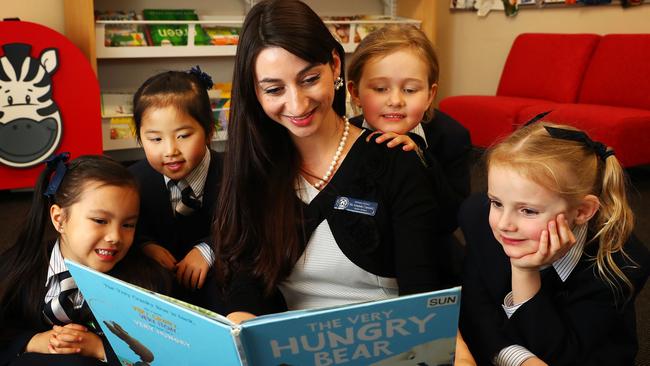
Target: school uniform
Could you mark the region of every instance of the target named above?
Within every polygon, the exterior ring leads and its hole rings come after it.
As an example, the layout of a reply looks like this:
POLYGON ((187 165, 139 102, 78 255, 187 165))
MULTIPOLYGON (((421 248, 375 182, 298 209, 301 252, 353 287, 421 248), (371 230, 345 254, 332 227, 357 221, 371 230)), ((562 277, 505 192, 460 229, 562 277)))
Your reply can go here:
MULTIPOLYGON (((409 134, 418 145, 424 154, 424 161, 433 190, 438 196, 439 203, 442 209, 448 212, 457 213, 461 204, 469 195, 471 191, 469 161, 471 149, 471 143, 469 131, 458 122, 448 115, 436 109, 433 118, 417 125, 409 134)), ((456 215, 441 215, 442 224, 450 234, 458 227, 456 215)), ((364 119, 363 114, 350 119, 351 123, 359 127, 371 128, 364 119)))
MULTIPOLYGON (((469 162, 471 149, 470 136, 468 130, 450 116, 436 109, 433 118, 417 125, 409 134, 422 152, 422 161, 425 166, 431 188, 436 196, 441 211, 439 223, 447 234, 444 240, 445 244, 440 247, 451 260, 446 262, 441 272, 444 276, 445 287, 457 286, 460 282, 462 259, 464 255, 464 247, 453 234, 458 227, 457 216, 458 210, 463 200, 467 198, 471 191, 469 162)), ((360 127, 371 128, 364 119, 363 115, 351 118, 350 122, 360 127)))
MULTIPOLYGON (((486 194, 472 195, 462 206, 459 215, 460 225, 467 243, 467 253, 464 270, 460 322, 459 326, 465 340, 478 365, 492 365, 503 350, 513 346, 518 346, 510 360, 517 358, 516 354, 527 351, 551 365, 633 365, 637 349, 637 343, 634 301, 649 275, 650 257, 648 249, 632 235, 623 247, 629 259, 624 258, 619 252, 612 255, 615 261, 635 287, 632 297, 626 302, 624 298, 616 295, 608 284, 597 275, 594 261, 598 248, 597 240, 592 243, 593 233, 586 231, 584 243, 569 271, 554 264, 541 271, 541 289, 529 300, 513 308, 508 302, 508 296, 511 292, 511 265, 501 246, 493 236, 488 220, 490 204, 486 194)), ((510 364, 502 356, 497 364, 510 364)), ((618 281, 624 289, 625 285, 618 281)))
MULTIPOLYGON (((365 141, 368 131, 356 140, 329 183, 321 191, 313 190, 301 176, 296 184, 296 196, 303 208, 303 223, 298 230, 304 234, 304 255, 295 263, 291 275, 279 285, 289 308, 317 307, 417 293, 441 288, 439 264, 449 259, 440 257, 437 251, 437 243, 444 230, 439 224, 441 215, 436 198, 428 187, 425 172, 415 152, 406 152, 365 141), (339 270, 350 275, 341 275, 339 270)), ((246 311, 256 314, 268 312, 262 281, 246 271, 240 271, 234 274, 228 297, 228 311, 246 311)), ((246 262, 239 268, 247 268, 246 262)))
MULTIPOLYGON (((52 326, 43 316, 38 319, 31 319, 26 316, 22 305, 34 301, 25 293, 19 293, 16 301, 11 304, 6 312, 0 316, 3 322, 0 327, 0 365, 70 365, 74 366, 99 365, 121 365, 91 313, 87 311, 82 324, 94 333, 98 334, 102 340, 106 356, 105 362, 94 358, 77 355, 57 355, 34 353, 24 353, 26 347, 32 337, 39 333, 51 330, 52 326)), ((44 308, 46 302, 57 296, 61 292, 59 284, 55 278, 58 274, 67 270, 57 242, 50 249, 50 258, 49 265, 42 268, 34 277, 39 283, 43 283, 42 290, 38 297, 39 308, 44 308)), ((78 293, 74 300, 75 308, 85 307, 82 295, 78 293)))
POLYGON ((202 194, 196 191, 197 196, 201 196, 201 207, 188 216, 177 214, 170 200, 169 178, 154 170, 145 159, 134 164, 128 168, 139 182, 140 190, 140 213, 137 225, 134 244, 141 245, 150 242, 154 242, 167 249, 177 260, 181 261, 195 245, 208 242, 219 189, 223 162, 222 155, 212 150, 208 150, 209 166, 205 177, 202 194))

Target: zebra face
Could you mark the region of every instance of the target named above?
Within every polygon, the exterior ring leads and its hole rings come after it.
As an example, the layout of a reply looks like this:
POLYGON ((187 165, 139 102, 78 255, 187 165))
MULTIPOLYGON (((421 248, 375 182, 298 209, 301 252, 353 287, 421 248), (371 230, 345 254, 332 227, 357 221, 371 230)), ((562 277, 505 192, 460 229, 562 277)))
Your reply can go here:
POLYGON ((0 58, 0 163, 15 167, 29 167, 37 164, 48 158, 55 151, 59 144, 62 132, 62 122, 58 108, 52 97, 52 81, 51 76, 58 66, 56 49, 47 49, 42 52, 39 59, 30 57, 31 45, 15 43, 3 45, 4 57, 0 58))

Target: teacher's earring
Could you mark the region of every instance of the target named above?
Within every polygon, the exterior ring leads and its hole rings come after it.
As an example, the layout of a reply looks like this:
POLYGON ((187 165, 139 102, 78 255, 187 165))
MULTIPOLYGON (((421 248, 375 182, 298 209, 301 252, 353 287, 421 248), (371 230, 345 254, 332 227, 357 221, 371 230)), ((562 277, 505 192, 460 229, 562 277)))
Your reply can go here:
POLYGON ((337 92, 341 87, 342 87, 344 83, 342 77, 338 76, 334 83, 334 87, 337 92))

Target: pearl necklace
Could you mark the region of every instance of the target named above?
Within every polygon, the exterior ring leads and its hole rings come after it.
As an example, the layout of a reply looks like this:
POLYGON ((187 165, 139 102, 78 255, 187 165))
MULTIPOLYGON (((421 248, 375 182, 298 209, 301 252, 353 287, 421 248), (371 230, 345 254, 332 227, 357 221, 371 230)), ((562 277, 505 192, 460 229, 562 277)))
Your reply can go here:
POLYGON ((340 140, 339 145, 334 155, 327 171, 319 181, 313 185, 316 189, 320 189, 330 178, 335 168, 343 150, 344 149, 349 132, 350 124, 346 117, 344 118, 345 122, 344 126, 344 130, 340 140))

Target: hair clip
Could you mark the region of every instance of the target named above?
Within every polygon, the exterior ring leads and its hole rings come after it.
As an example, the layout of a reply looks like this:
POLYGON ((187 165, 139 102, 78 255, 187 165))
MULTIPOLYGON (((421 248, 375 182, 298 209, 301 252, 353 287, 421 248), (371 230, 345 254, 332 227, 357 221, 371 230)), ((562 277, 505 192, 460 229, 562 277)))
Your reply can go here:
POLYGON ((532 124, 536 122, 541 119, 553 111, 551 110, 550 110, 538 114, 525 123, 524 122, 524 126, 527 126, 532 124))
POLYGON ((599 156, 602 161, 604 161, 610 156, 614 155, 614 150, 612 149, 608 150, 606 145, 600 142, 593 141, 585 132, 552 127, 548 126, 544 126, 544 127, 551 137, 579 142, 591 149, 599 156))
POLYGON ((211 76, 204 72, 200 69, 199 65, 196 65, 189 70, 188 73, 197 77, 206 90, 210 90, 214 84, 212 80, 211 76))
POLYGON ((46 160, 47 168, 54 171, 54 173, 50 179, 47 187, 44 193, 43 193, 45 197, 51 198, 55 195, 64 177, 67 170, 67 161, 69 160, 70 154, 69 152, 63 152, 56 155, 52 156, 46 160))

